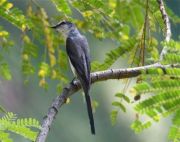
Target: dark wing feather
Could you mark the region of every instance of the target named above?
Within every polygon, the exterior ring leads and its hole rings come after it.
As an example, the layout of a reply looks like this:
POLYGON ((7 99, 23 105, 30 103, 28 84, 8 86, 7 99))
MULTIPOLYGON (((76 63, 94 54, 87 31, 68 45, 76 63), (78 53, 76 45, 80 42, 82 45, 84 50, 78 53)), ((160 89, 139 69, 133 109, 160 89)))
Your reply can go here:
POLYGON ((81 37, 75 38, 77 37, 72 38, 68 37, 66 43, 66 47, 67 53, 73 66, 75 69, 77 76, 80 80, 84 91, 88 91, 89 90, 90 82, 90 57, 89 52, 88 45, 87 41, 85 37, 81 37))

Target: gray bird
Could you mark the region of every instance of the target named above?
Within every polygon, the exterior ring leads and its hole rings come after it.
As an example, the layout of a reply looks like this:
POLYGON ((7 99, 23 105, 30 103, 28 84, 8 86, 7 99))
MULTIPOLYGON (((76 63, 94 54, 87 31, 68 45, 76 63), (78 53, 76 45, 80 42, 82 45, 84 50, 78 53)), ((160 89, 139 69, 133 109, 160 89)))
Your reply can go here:
POLYGON ((85 94, 85 96, 87 107, 88 114, 90 123, 91 129, 92 134, 95 134, 95 130, 94 121, 91 104, 91 100, 89 94, 91 80, 90 75, 90 55, 89 51, 88 44, 86 37, 80 34, 80 33, 74 24, 70 22, 66 21, 61 21, 63 22, 60 22, 56 25, 52 27, 62 34, 63 36, 66 41, 66 48, 67 54, 69 58, 70 64, 73 72, 77 77, 80 81, 82 88, 85 94))

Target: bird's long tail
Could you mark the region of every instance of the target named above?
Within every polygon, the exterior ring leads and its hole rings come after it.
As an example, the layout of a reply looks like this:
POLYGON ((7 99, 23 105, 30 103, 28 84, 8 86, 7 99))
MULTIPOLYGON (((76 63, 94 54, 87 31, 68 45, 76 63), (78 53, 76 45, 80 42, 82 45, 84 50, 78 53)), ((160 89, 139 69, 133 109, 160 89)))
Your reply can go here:
POLYGON ((95 130, 94 121, 92 109, 91 104, 91 100, 89 95, 89 91, 86 91, 85 93, 85 97, 86 101, 88 114, 91 128, 91 133, 95 135, 95 130))

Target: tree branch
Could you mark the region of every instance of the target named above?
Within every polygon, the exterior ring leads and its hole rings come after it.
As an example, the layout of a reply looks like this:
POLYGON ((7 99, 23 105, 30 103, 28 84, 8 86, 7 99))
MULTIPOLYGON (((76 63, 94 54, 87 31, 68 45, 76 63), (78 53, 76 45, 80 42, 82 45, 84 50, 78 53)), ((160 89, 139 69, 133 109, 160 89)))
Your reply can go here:
MULTIPOLYGON (((59 108, 65 103, 67 98, 69 97, 74 93, 81 89, 80 82, 77 80, 74 81, 74 82, 67 85, 63 90, 61 94, 54 99, 51 106, 48 111, 48 112, 44 118, 42 123, 42 127, 37 137, 36 142, 45 142, 47 136, 51 125, 54 119, 57 114, 59 108)), ((148 72, 149 69, 158 68, 165 70, 168 68, 176 67, 180 67, 177 65, 162 65, 158 63, 154 64, 145 66, 132 68, 122 69, 110 69, 108 70, 91 73, 91 78, 92 82, 90 83, 94 83, 99 81, 103 81, 111 79, 117 79, 130 78, 139 76, 143 72, 148 72)))
MULTIPOLYGON (((167 13, 165 9, 165 7, 163 1, 164 0, 157 0, 157 1, 159 5, 159 7, 162 17, 163 20, 165 25, 165 41, 168 42, 170 41, 171 35, 171 27, 169 18, 167 13)), ((164 47, 163 48, 160 55, 160 61, 164 60, 163 59, 163 57, 167 52, 167 47, 166 46, 164 47)))

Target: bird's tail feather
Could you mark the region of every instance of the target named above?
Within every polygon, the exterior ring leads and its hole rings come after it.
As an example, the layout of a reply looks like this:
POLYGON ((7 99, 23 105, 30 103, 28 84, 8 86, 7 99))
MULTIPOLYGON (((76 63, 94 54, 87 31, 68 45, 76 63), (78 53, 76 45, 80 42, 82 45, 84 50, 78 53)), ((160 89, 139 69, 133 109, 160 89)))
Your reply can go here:
POLYGON ((91 101, 88 90, 86 93, 85 91, 85 96, 87 107, 88 114, 91 128, 91 133, 94 134, 95 134, 95 130, 94 121, 92 109, 91 105, 91 101))

